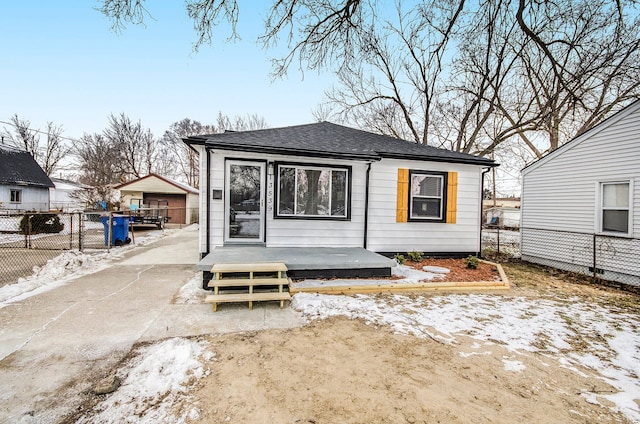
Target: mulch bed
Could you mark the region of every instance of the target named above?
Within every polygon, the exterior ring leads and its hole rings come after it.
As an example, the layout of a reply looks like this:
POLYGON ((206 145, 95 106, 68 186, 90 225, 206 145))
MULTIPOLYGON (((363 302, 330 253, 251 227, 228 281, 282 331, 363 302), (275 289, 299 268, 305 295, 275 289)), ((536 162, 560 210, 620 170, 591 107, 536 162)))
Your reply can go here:
POLYGON ((450 273, 444 274, 444 279, 434 281, 464 282, 487 281, 495 281, 500 280, 500 276, 496 267, 488 263, 480 262, 477 269, 473 269, 467 268, 464 259, 446 259, 431 258, 424 259, 420 262, 414 262, 407 260, 405 264, 421 271, 424 266, 434 266, 443 267, 449 269, 450 273))

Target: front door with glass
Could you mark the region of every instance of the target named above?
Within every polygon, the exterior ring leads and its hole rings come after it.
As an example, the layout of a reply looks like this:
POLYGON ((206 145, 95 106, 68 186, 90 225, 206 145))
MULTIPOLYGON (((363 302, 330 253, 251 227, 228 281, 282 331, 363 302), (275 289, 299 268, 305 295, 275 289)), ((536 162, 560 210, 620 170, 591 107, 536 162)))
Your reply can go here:
POLYGON ((264 224, 265 220, 264 207, 264 199, 265 163, 259 162, 237 161, 226 161, 226 179, 225 214, 226 218, 225 227, 225 242, 264 242, 264 224))

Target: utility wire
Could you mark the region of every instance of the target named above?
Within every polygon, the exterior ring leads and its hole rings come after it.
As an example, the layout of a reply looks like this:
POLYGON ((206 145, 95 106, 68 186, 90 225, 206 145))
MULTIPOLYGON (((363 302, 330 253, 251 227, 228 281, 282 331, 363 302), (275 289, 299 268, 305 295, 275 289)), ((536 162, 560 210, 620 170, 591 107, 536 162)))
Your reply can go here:
MULTIPOLYGON (((50 133, 36 129, 28 128, 24 128, 30 132, 33 132, 42 134, 46 135, 50 135, 50 133)), ((68 137, 60 135, 58 135, 58 138, 71 141, 74 142, 81 142, 81 140, 68 137)), ((16 128, 20 128, 21 127, 11 122, 0 120, 0 123, 12 126, 16 128)))

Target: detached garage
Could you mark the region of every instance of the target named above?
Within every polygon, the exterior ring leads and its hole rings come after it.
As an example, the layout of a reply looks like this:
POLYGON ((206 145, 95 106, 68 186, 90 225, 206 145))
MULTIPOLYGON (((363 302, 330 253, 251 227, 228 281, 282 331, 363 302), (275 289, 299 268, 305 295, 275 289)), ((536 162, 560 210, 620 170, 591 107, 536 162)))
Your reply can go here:
POLYGON ((198 221, 198 215, 199 193, 197 189, 160 175, 153 173, 139 179, 116 186, 121 194, 123 209, 152 208, 161 208, 168 209, 168 222, 175 224, 190 224, 198 221))

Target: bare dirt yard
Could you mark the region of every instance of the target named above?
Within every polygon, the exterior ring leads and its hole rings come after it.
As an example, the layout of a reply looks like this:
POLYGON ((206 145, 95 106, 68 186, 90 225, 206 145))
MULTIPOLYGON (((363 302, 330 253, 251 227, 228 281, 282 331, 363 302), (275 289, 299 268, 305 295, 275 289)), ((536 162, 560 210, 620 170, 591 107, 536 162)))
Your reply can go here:
MULTIPOLYGON (((513 287, 508 291, 476 293, 349 296, 297 294, 291 305, 307 317, 309 323, 301 328, 197 337, 188 341, 197 345, 198 366, 188 372, 178 391, 175 387, 157 396, 137 396, 134 405, 120 413, 111 408, 128 402, 123 398, 94 397, 83 406, 85 422, 116 422, 271 423, 621 423, 640 422, 640 340, 638 295, 587 283, 583 280, 541 268, 515 263, 503 265, 513 287)), ((126 379, 147 354, 135 349, 120 372, 124 388, 135 383, 126 379)), ((158 373, 168 372, 166 364, 158 373)))

